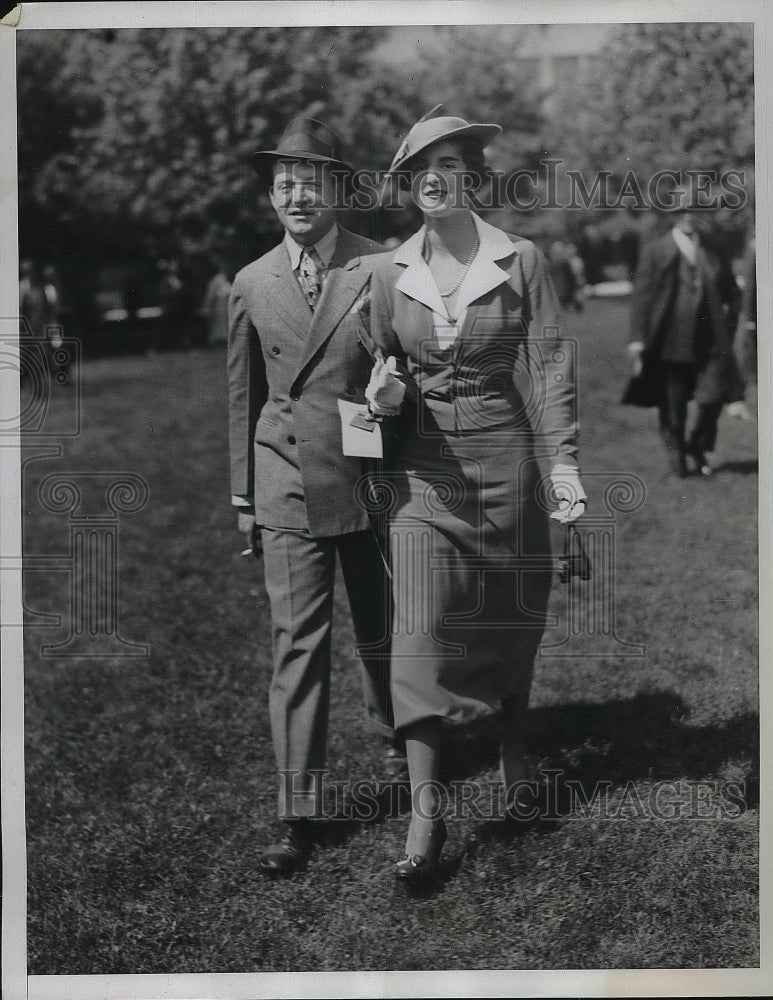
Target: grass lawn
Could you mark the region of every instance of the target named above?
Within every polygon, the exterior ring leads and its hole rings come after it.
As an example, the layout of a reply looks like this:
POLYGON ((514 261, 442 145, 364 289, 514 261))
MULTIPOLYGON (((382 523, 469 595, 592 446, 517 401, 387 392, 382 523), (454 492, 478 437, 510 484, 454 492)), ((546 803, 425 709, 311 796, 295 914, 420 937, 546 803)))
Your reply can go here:
MULTIPOLYGON (((30 449, 24 475, 25 554, 68 559, 69 514, 43 508, 37 486, 51 473, 134 473, 146 481, 150 497, 142 510, 119 515, 118 585, 120 634, 125 641, 148 644, 146 658, 104 658, 96 635, 91 656, 42 657, 41 647, 66 640, 67 627, 29 627, 26 638, 26 740, 30 974, 147 973, 441 969, 698 968, 758 966, 757 836, 758 818, 756 423, 723 417, 713 479, 667 477, 654 413, 618 406, 627 363, 623 346, 627 303, 594 302, 569 322, 579 344, 583 468, 591 503, 586 531, 613 538, 614 547, 594 550, 595 581, 576 585, 583 621, 593 624, 569 635, 567 587, 556 583, 551 605, 559 620, 550 641, 570 637, 537 660, 528 731, 529 752, 543 771, 559 771, 554 815, 518 833, 474 815, 453 819, 438 885, 414 898, 392 884, 388 869, 402 854, 408 816, 323 824, 307 871, 278 884, 259 876, 257 857, 274 832, 275 778, 267 709, 270 662, 268 613, 259 564, 243 557, 229 504, 224 353, 219 351, 111 358, 84 362, 81 376, 82 430, 55 459, 30 449), (639 491, 629 510, 610 510, 608 487, 622 476, 639 491), (596 783, 605 783, 603 816, 571 800, 570 786, 590 796, 596 783), (602 605, 614 609, 613 628, 591 613, 602 605), (648 805, 669 802, 673 818, 657 818, 648 805)), ((339 588, 329 749, 332 777, 355 780, 376 775, 382 750, 364 722, 343 588, 339 588)), ((487 785, 496 778, 497 736, 489 725, 448 730, 445 778, 487 785)), ((26 605, 30 612, 70 615, 70 575, 41 568, 26 573, 26 605)), ((104 514, 104 480, 82 478, 83 514, 104 514)), ((77 390, 57 390, 48 416, 64 423, 77 390)))

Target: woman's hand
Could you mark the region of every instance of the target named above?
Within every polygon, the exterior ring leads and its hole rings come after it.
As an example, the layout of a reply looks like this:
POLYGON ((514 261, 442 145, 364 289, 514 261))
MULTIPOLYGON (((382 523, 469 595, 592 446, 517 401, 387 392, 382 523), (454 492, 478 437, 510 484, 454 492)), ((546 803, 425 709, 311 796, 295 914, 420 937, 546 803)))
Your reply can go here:
POLYGON ((628 344, 628 351, 631 362, 633 377, 637 377, 641 374, 643 367, 643 356, 644 344, 640 342, 633 342, 628 344))
POLYGON ((584 514, 587 506, 587 498, 580 479, 579 471, 575 466, 555 465, 550 475, 553 491, 558 502, 558 509, 549 516, 563 524, 572 523, 584 514))
POLYGON ((376 359, 369 383, 365 391, 365 396, 368 401, 370 412, 376 416, 398 416, 406 390, 406 386, 397 372, 397 361, 395 357, 390 355, 386 360, 380 357, 376 359))

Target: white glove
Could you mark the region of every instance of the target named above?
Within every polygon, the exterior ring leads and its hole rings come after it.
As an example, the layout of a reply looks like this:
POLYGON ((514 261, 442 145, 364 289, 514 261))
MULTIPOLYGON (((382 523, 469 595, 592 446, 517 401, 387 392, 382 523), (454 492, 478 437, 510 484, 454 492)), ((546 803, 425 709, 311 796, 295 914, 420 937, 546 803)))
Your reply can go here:
POLYGON ((586 512, 587 501, 586 494, 580 480, 579 470, 573 466, 558 464, 553 467, 550 476, 553 490, 559 503, 558 509, 549 516, 564 525, 575 521, 586 512))
POLYGON ((636 378, 640 375, 643 368, 643 361, 642 356, 644 348, 644 343, 636 341, 628 344, 628 351, 631 361, 633 374, 636 378))
POLYGON ((385 362, 382 357, 376 359, 369 383, 365 391, 365 396, 369 403, 369 409, 375 416, 398 416, 406 391, 406 387, 396 372, 397 361, 395 357, 390 355, 385 362))

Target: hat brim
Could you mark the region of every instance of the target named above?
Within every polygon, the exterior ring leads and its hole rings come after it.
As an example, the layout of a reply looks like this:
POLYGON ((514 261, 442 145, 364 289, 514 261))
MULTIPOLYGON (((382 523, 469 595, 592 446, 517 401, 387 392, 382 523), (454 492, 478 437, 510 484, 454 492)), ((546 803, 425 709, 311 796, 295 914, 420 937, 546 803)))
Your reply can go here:
POLYGON ((494 124, 482 124, 476 123, 448 131, 441 135, 432 137, 425 141, 408 155, 398 160, 400 153, 399 149, 386 174, 402 173, 406 168, 406 164, 410 164, 419 154, 431 146, 443 141, 467 137, 476 138, 484 148, 498 135, 503 131, 501 126, 494 124))
POLYGON ((251 158, 254 171, 262 178, 268 177, 275 164, 280 161, 314 162, 327 163, 349 174, 353 173, 353 168, 343 161, 320 154, 302 151, 287 151, 283 152, 275 151, 260 151, 253 154, 251 158))

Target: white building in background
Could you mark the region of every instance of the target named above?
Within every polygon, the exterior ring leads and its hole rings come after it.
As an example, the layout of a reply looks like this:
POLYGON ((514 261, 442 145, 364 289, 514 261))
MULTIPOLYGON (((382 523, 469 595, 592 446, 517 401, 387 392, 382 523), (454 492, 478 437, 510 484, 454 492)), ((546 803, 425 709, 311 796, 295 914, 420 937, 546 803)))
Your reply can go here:
POLYGON ((515 58, 521 66, 531 66, 539 82, 539 90, 543 97, 543 112, 547 117, 558 110, 564 98, 577 91, 587 80, 593 66, 603 60, 602 50, 610 36, 613 26, 609 24, 549 24, 521 26, 515 29, 519 34, 520 46, 515 58))
MULTIPOLYGON (((605 23, 497 25, 497 38, 512 40, 512 60, 520 67, 529 68, 543 100, 542 112, 548 117, 560 108, 563 98, 576 91, 586 80, 593 66, 603 60, 603 49, 615 25, 605 23)), ((397 66, 421 53, 442 59, 443 46, 436 26, 394 26, 388 40, 378 47, 377 54, 397 66)), ((461 38, 489 32, 493 25, 460 25, 444 27, 461 38)))

